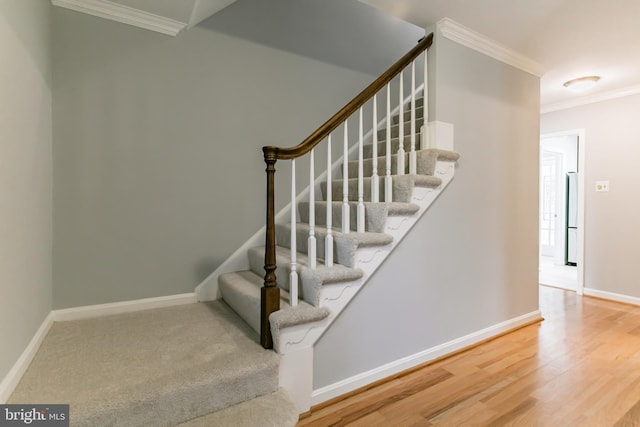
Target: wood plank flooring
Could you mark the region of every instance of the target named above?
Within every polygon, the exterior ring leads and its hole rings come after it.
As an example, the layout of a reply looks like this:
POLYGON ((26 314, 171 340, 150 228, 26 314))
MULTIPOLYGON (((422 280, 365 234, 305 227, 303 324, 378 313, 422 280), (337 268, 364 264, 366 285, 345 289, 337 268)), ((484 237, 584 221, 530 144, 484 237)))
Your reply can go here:
POLYGON ((547 287, 540 287, 540 305, 545 321, 534 324, 360 393, 316 410, 301 420, 297 426, 506 426, 574 427, 640 426, 640 308, 592 298, 578 296, 574 293, 547 287))

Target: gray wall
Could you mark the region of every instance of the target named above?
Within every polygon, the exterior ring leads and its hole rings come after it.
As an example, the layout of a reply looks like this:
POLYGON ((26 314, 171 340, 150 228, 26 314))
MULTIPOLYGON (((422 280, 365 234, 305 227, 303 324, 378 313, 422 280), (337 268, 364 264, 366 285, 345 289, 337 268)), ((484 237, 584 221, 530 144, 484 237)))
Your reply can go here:
POLYGON ((314 359, 314 390, 532 311, 538 309, 537 260, 539 98, 539 79, 438 36, 430 56, 430 65, 437 80, 432 91, 435 101, 435 118, 455 125, 455 147, 462 155, 453 181, 380 268, 317 344, 314 359))
POLYGON ((52 232, 51 121, 50 18, 50 4, 41 0, 1 0, 0 5, 0 49, 2 60, 0 71, 0 180, 2 187, 0 194, 0 338, 0 382, 5 377, 51 309, 51 236, 52 232))
MULTIPOLYGON (((281 46, 273 34, 292 16, 262 17, 259 26, 271 25, 264 43, 257 35, 239 30, 231 34, 228 20, 239 24, 250 17, 243 5, 251 2, 241 0, 230 7, 240 8, 220 22, 217 16, 174 38, 59 8, 54 13, 54 177, 56 189, 54 204, 54 308, 60 308, 189 292, 264 224, 264 166, 260 148, 264 145, 292 146, 301 141, 359 92, 390 64, 380 60, 369 74, 336 64, 339 58, 328 59, 319 54, 303 56, 289 46, 281 46)), ((396 22, 386 37, 399 37, 407 47, 400 52, 394 51, 390 63, 416 43, 416 28, 407 23, 399 27, 396 22)), ((283 27, 289 39, 304 38, 306 27, 283 27)), ((288 167, 280 166, 277 187, 285 190, 288 167)), ((367 26, 352 12, 354 32, 367 26)), ((305 43, 337 43, 317 37, 305 43)), ((285 203, 286 191, 280 192, 278 207, 285 203)), ((376 29, 383 36, 383 26, 376 29)))
POLYGON ((640 156, 640 125, 637 120, 640 109, 640 94, 544 114, 541 118, 541 133, 547 133, 581 129, 585 129, 585 140, 579 149, 585 149, 585 269, 584 284, 587 288, 640 298, 640 287, 635 269, 638 256, 637 243, 640 239, 640 227, 637 220, 640 216, 640 204, 637 186, 640 174, 637 168, 637 160, 640 156), (610 180, 610 192, 595 193, 595 181, 610 180))

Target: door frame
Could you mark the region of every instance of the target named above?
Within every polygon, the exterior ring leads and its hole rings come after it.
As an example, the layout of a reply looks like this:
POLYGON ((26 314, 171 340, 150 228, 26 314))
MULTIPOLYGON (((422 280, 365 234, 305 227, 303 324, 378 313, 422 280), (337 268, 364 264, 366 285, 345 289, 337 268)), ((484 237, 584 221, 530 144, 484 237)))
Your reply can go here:
MULTIPOLYGON (((586 140, 584 128, 580 128, 557 132, 541 134, 539 144, 541 144, 543 139, 568 136, 578 136, 578 206, 577 219, 578 223, 577 244, 577 274, 576 293, 582 296, 584 292, 585 264, 584 266, 585 254, 585 181, 585 164, 586 140)), ((540 175, 538 180, 540 183, 540 175)))

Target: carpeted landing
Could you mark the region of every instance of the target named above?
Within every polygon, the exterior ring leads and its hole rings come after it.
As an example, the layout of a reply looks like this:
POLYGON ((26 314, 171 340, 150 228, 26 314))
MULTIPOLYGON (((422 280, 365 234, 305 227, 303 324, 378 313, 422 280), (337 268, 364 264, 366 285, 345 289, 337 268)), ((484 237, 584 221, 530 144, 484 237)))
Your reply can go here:
POLYGON ((187 425, 295 426, 298 417, 296 409, 284 390, 278 389, 279 356, 273 351, 265 350, 259 345, 257 334, 222 301, 198 303, 83 320, 54 323, 28 370, 7 403, 70 403, 71 426, 172 426, 187 422, 187 425))

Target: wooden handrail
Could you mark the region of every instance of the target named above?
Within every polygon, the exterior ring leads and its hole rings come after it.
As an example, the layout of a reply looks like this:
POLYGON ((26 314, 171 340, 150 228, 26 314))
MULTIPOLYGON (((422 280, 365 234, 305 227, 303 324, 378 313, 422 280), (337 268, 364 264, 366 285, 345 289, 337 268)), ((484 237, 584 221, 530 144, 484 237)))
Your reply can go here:
POLYGON ((422 53, 432 45, 433 39, 433 32, 425 37, 413 48, 318 129, 296 146, 288 148, 269 146, 263 147, 264 160, 267 166, 267 200, 266 223, 265 252, 265 268, 264 286, 261 290, 261 327, 260 340, 262 347, 269 349, 274 347, 270 328, 269 316, 280 308, 280 293, 275 272, 276 268, 276 250, 274 201, 275 195, 274 181, 275 173, 275 163, 279 160, 288 160, 297 158, 309 152, 359 109, 422 53))
POLYGON ((334 130, 361 107, 423 52, 431 46, 433 41, 433 33, 430 33, 418 42, 419 43, 394 64, 384 73, 347 104, 337 113, 304 140, 296 146, 288 148, 269 146, 263 147, 264 156, 266 161, 267 156, 280 160, 286 160, 299 157, 307 153, 323 140, 334 130))

